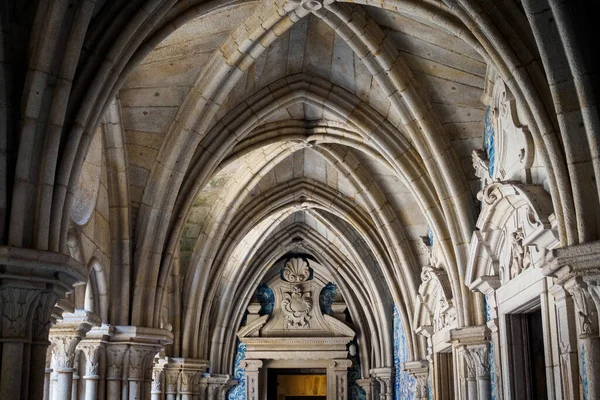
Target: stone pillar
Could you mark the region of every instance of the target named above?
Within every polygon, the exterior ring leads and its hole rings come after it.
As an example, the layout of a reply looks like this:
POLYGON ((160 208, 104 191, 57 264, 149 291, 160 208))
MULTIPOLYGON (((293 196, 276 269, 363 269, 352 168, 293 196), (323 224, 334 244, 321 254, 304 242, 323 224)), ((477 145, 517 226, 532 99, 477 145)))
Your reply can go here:
POLYGON ((418 361, 413 361, 407 362, 403 364, 403 369, 413 376, 415 380, 415 386, 414 390, 415 396, 415 400, 427 400, 429 388, 428 384, 429 366, 429 362, 425 360, 420 360, 418 361))
POLYGON ((554 298, 555 305, 558 336, 559 357, 561 382, 562 398, 567 399, 580 399, 580 394, 579 387, 577 339, 576 314, 573 299, 561 285, 555 285, 550 288, 550 292, 554 298))
MULTIPOLYGON (((473 397, 468 397, 478 400, 491 400, 490 383, 489 358, 489 349, 487 344, 480 344, 482 345, 466 346, 463 350, 463 356, 465 359, 470 376, 472 375, 474 380, 476 381, 475 396, 473 397)), ((473 388, 469 385, 469 396, 471 396, 473 388)), ((467 380, 469 381, 470 377, 467 380)))
POLYGON ((229 375, 211 374, 211 376, 207 378, 208 384, 207 399, 212 400, 225 400, 227 392, 234 384, 233 382, 237 382, 231 380, 229 375))
POLYGON ((92 328, 78 346, 81 350, 85 358, 85 372, 83 378, 85 382, 85 400, 93 400, 102 399, 99 389, 105 381, 101 375, 99 368, 100 357, 106 350, 106 344, 110 338, 113 329, 108 325, 103 325, 99 327, 92 328))
POLYGON ((153 366, 152 376, 151 399, 154 400, 162 400, 162 390, 164 386, 164 382, 165 378, 164 373, 164 368, 165 364, 163 360, 161 360, 153 366))
POLYGON ((74 358, 73 367, 73 372, 72 385, 71 396, 70 400, 78 400, 78 392, 80 375, 79 372, 79 364, 81 353, 81 349, 76 349, 74 358))
POLYGON ((123 344, 119 344, 107 343, 106 346, 107 364, 106 369, 106 400, 120 400, 122 396, 121 387, 121 383, 123 379, 123 364, 126 357, 125 357, 128 351, 127 345, 123 344))
POLYGON ((394 388, 394 372, 392 367, 388 367, 386 368, 375 368, 370 371, 373 376, 378 384, 378 388, 377 392, 379 395, 379 400, 393 400, 394 388))
MULTIPOLYGON (((600 310, 600 241, 596 241, 579 245, 555 249, 547 257, 547 262, 543 269, 545 275, 557 278, 556 284, 562 286, 572 297, 575 306, 578 341, 577 353, 579 357, 580 395, 589 399, 600 398, 600 378, 597 373, 600 369, 600 340, 598 318, 600 310)), ((565 367, 572 367, 571 358, 565 355, 565 367)), ((564 375, 574 374, 573 369, 564 375)))
POLYGON ((243 360, 240 364, 242 368, 244 368, 246 375, 246 400, 257 400, 260 398, 260 394, 259 371, 263 364, 262 360, 243 360))
POLYGON ((164 371, 166 386, 166 399, 191 400, 196 400, 206 397, 206 390, 209 386, 205 386, 200 394, 200 377, 207 371, 210 366, 210 362, 206 360, 187 358, 165 357, 158 360, 160 361, 155 366, 155 370, 160 369, 164 371))
POLYGON ((183 370, 180 375, 181 379, 181 385, 180 390, 181 400, 192 400, 193 394, 196 391, 194 387, 194 383, 199 372, 195 371, 183 370))
POLYGON ((366 396, 366 400, 372 400, 372 381, 369 377, 364 379, 360 379, 356 380, 356 382, 365 392, 366 396))
POLYGON ((130 326, 115 326, 111 341, 107 345, 107 350, 109 361, 109 372, 107 377, 109 393, 106 394, 109 399, 118 399, 122 396, 130 400, 142 400, 151 398, 151 388, 147 386, 146 382, 150 383, 151 371, 156 354, 163 350, 165 345, 172 343, 173 333, 161 329, 130 326), (123 378, 127 384, 122 394, 120 388, 120 382, 123 378))
POLYGON ((600 398, 600 379, 597 374, 600 369, 600 342, 598 318, 598 313, 600 307, 594 304, 599 294, 599 288, 596 282, 586 282, 582 277, 573 277, 563 284, 565 288, 573 297, 579 317, 579 323, 578 330, 580 378, 583 385, 583 389, 584 397, 588 399, 595 399, 600 398))
POLYGON ((57 386, 54 391, 56 400, 71 400, 73 392, 73 376, 76 371, 75 367, 76 347, 86 334, 92 327, 100 325, 100 320, 95 314, 82 310, 77 310, 73 313, 67 313, 63 315, 63 319, 50 329, 49 336, 53 345, 52 356, 52 366, 57 374, 57 386))
POLYGON ((450 330, 450 339, 453 344, 453 348, 456 354, 461 354, 464 364, 464 368, 456 368, 459 374, 459 380, 466 383, 464 390, 463 398, 470 400, 490 400, 490 394, 489 355, 489 342, 490 332, 486 325, 479 325, 450 330))
MULTIPOLYGON (((500 351, 501 347, 500 343, 499 324, 496 296, 496 291, 501 285, 499 277, 495 276, 481 276, 474 280, 469 286, 471 290, 480 292, 485 295, 488 307, 488 313, 486 325, 491 335, 490 342, 494 349, 493 371, 490 371, 488 366, 488 380, 492 380, 491 373, 495 374, 496 396, 496 400, 503 400, 503 381, 501 372, 500 351)), ((488 386, 489 396, 491 398, 491 392, 488 386)), ((489 352, 488 359, 489 361, 489 352)))
POLYGON ((0 310, 3 310, 0 325, 0 398, 5 399, 19 398, 38 399, 43 398, 46 356, 49 329, 53 321, 52 314, 56 302, 72 290, 73 284, 85 281, 87 276, 87 270, 75 260, 66 255, 52 252, 4 246, 0 247, 0 310))
POLYGON ((327 397, 342 400, 348 400, 348 370, 352 365, 352 361, 348 359, 335 359, 330 361, 327 372, 327 397))

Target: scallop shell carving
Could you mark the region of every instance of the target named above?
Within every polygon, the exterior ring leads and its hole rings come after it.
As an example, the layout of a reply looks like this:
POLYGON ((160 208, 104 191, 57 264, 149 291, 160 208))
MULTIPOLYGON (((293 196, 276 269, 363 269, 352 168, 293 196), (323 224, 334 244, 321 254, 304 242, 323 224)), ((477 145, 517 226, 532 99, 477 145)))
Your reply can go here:
POLYGON ((307 261, 300 258, 292 258, 286 262, 283 273, 283 276, 286 281, 294 283, 299 282, 304 282, 308 280, 310 276, 310 270, 307 261))

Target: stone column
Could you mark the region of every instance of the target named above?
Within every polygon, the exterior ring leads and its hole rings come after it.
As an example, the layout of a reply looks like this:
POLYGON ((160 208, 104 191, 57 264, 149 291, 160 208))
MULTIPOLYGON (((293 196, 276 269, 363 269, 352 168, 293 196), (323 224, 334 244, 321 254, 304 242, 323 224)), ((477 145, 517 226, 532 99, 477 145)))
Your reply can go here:
POLYGON ((365 391, 366 395, 366 400, 372 400, 372 382, 370 378, 366 378, 364 379, 360 379, 356 380, 356 383, 365 391))
MULTIPOLYGON (((472 375, 476 382, 475 397, 468 397, 478 400, 490 400, 491 398, 490 388, 489 359, 489 349, 487 344, 480 344, 482 345, 466 346, 463 351, 463 355, 467 364, 470 376, 472 375)), ((469 396, 472 396, 473 387, 469 386, 469 396)), ((469 382, 470 377, 468 379, 469 382)))
POLYGON ((580 399, 578 367, 578 354, 576 318, 575 306, 572 298, 564 288, 560 285, 554 285, 549 290, 554 298, 555 305, 558 336, 559 357, 562 395, 563 399, 580 399))
POLYGON ((123 363, 128 350, 127 345, 119 344, 107 343, 106 346, 107 364, 106 369, 106 396, 107 400, 120 400, 122 396, 121 389, 121 383, 123 379, 123 363))
POLYGON ((83 379, 85 382, 85 400, 94 400, 101 399, 99 393, 99 389, 102 377, 99 369, 100 357, 106 349, 106 344, 110 337, 112 329, 109 325, 103 325, 100 327, 92 328, 87 334, 85 338, 80 342, 79 347, 83 353, 85 358, 85 372, 83 379))
POLYGON ((119 399, 121 395, 129 400, 136 400, 149 399, 151 395, 150 387, 146 387, 146 382, 150 383, 150 376, 155 356, 168 344, 172 343, 173 335, 170 331, 160 329, 131 326, 115 326, 111 341, 107 346, 107 350, 109 357, 109 373, 107 378, 109 391, 108 399, 119 399), (120 382, 123 378, 127 381, 126 389, 120 395, 120 382))
POLYGON ((496 296, 496 291, 501 285, 499 277, 495 275, 493 276, 481 276, 474 280, 469 286, 471 290, 480 292, 485 295, 488 307, 487 312, 487 320, 486 324, 489 330, 491 337, 490 344, 494 347, 493 372, 489 370, 489 379, 492 379, 491 374, 495 373, 496 396, 496 400, 502 400, 503 396, 503 381, 501 372, 500 345, 499 323, 496 296))
POLYGON ((246 375, 246 400, 257 400, 260 398, 260 394, 259 371, 263 364, 262 360, 243 360, 240 364, 242 368, 244 368, 246 375))
POLYGON ((73 392, 73 376, 76 371, 75 366, 76 347, 86 334, 92 327, 100 325, 100 320, 95 314, 82 310, 77 310, 73 313, 67 313, 63 315, 63 319, 50 329, 49 336, 53 345, 52 356, 52 365, 57 374, 57 386, 54 391, 56 400, 71 400, 73 392))
POLYGON ((464 368, 455 368, 459 373, 459 379, 466 383, 464 389, 464 396, 467 400, 490 399, 489 380, 489 342, 490 332, 486 325, 482 325, 454 329, 449 332, 455 354, 461 354, 464 362, 464 368))
POLYGON ((208 379, 208 384, 207 399, 212 400, 225 400, 227 392, 233 385, 229 375, 212 374, 208 379))
POLYGON ((207 394, 208 388, 208 382, 210 375, 211 374, 205 373, 199 379, 199 400, 206 400, 208 397, 208 392, 207 394))
MULTIPOLYGON (((556 277, 556 284, 561 285, 572 297, 575 307, 577 324, 578 344, 577 353, 579 357, 580 394, 589 399, 600 398, 600 379, 597 373, 600 369, 600 340, 598 318, 600 310, 600 241, 596 241, 579 245, 554 249, 547 257, 547 262, 543 269, 544 275, 556 277)), ((570 365, 565 362, 565 368, 570 365)), ((566 361, 570 361, 566 356, 566 361)))
POLYGON ((330 361, 327 373, 327 394, 328 398, 333 398, 341 400, 348 400, 348 370, 352 365, 352 361, 348 359, 335 359, 330 361))
POLYGON ((166 391, 165 390, 166 396, 166 400, 175 400, 178 390, 178 384, 180 372, 180 369, 169 370, 171 369, 165 371, 166 391))
POLYGON ((594 304, 600 292, 597 282, 586 282, 582 277, 573 277, 563 284, 565 288, 573 297, 579 317, 579 323, 578 330, 580 375, 583 386, 584 397, 588 399, 595 399, 600 398, 600 377, 597 377, 597 372, 600 371, 600 342, 598 318, 598 313, 600 306, 594 304))
POLYGON ((159 363, 155 363, 152 373, 152 377, 151 400, 162 400, 162 391, 164 384, 165 377, 164 372, 165 363, 161 360, 159 363))
POLYGON ((78 392, 80 375, 79 372, 79 362, 81 354, 81 350, 76 348, 74 357, 73 368, 73 372, 72 385, 71 396, 70 400, 78 400, 78 392))
POLYGON ((379 400, 393 400, 394 388, 394 370, 390 367, 385 368, 375 368, 370 371, 373 376, 378 384, 379 387, 377 392, 379 393, 379 400))
POLYGON ((415 380, 415 400, 427 400, 428 398, 429 385, 428 384, 429 366, 429 362, 425 360, 420 360, 418 361, 413 361, 407 362, 403 364, 403 369, 413 376, 415 380))
POLYGON ((0 325, 0 398, 5 399, 19 398, 38 399, 43 398, 46 355, 48 344, 48 334, 52 321, 52 313, 56 302, 72 290, 73 284, 85 281, 87 276, 87 270, 75 260, 66 255, 52 252, 4 246, 0 246, 0 309, 3 310, 0 325))
POLYGON ((196 391, 194 387, 194 383, 199 372, 197 371, 191 371, 183 370, 181 373, 181 389, 180 387, 181 400, 193 400, 193 393, 196 391))

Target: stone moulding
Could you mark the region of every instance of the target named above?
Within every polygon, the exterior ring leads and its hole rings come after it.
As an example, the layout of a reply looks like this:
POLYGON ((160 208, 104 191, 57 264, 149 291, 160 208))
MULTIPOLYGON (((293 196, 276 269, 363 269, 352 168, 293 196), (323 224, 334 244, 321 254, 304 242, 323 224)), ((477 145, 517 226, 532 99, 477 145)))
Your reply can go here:
POLYGON ((553 209, 550 196, 541 186, 521 184, 517 182, 495 182, 484 189, 482 211, 477 222, 477 230, 473 233, 465 278, 466 285, 471 287, 478 277, 489 276, 498 276, 501 284, 505 284, 519 274, 525 266, 542 267, 547 253, 559 245, 558 234, 554 226, 553 209))

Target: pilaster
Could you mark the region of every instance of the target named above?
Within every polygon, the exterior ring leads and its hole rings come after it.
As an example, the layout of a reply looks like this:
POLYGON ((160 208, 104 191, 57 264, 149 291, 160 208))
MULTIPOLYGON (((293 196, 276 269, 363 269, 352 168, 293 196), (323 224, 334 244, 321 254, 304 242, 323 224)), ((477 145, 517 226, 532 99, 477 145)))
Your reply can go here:
POLYGON ((246 396, 247 400, 257 400, 260 398, 259 373, 260 369, 263 365, 263 362, 260 360, 242 360, 240 364, 242 368, 244 368, 246 375, 246 396))
MULTIPOLYGON (((600 397, 600 380, 595 372, 600 370, 600 342, 598 314, 600 310, 600 242, 593 242, 585 244, 556 249, 550 255, 544 270, 544 274, 558 278, 555 283, 569 293, 573 301, 575 318, 569 318, 569 309, 570 305, 566 297, 562 303, 563 314, 559 324, 566 326, 575 321, 577 339, 578 371, 580 385, 579 390, 583 397, 591 399, 600 397)), ((563 390, 577 392, 571 386, 575 372, 572 353, 572 338, 567 345, 561 344, 561 364, 566 370, 561 372, 566 386, 563 390)), ((553 289, 553 293, 558 293, 559 303, 562 295, 558 289, 553 289)), ((560 335, 564 338, 564 331, 560 335)))
POLYGON ((74 283, 85 281, 87 271, 80 263, 66 255, 52 252, 4 246, 0 246, 0 309, 3 310, 0 331, 1 358, 0 371, 0 398, 15 398, 20 396, 33 399, 44 398, 44 379, 49 330, 53 319, 54 304, 71 291, 74 283))
POLYGON ((489 342, 490 332, 486 325, 480 325, 451 330, 449 333, 455 354, 460 355, 463 362, 463 368, 455 368, 459 375, 459 380, 465 384, 463 388, 463 398, 470 400, 489 400, 491 396, 490 391, 489 350, 489 342))
POLYGON ((57 385, 54 389, 54 398, 61 399, 71 399, 73 388, 73 384, 74 374, 78 371, 75 367, 76 359, 76 348, 81 341, 93 326, 100 326, 101 320, 95 314, 82 310, 75 310, 75 313, 67 313, 63 314, 63 319, 50 329, 49 336, 52 346, 52 359, 51 366, 54 370, 57 378, 57 385))
POLYGON ((348 381, 347 377, 348 373, 348 369, 352 366, 352 361, 348 359, 335 359, 330 361, 327 372, 328 375, 327 380, 327 389, 328 397, 343 400, 348 400, 348 381))

